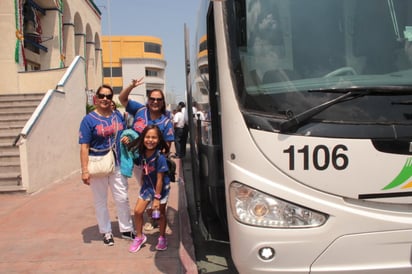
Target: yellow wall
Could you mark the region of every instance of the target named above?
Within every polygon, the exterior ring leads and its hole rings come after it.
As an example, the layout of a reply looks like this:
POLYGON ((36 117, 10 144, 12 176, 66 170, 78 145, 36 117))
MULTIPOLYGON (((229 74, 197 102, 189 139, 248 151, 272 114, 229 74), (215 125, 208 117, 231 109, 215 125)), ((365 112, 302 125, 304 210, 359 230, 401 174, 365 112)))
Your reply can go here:
POLYGON ((155 43, 160 45, 163 47, 161 39, 156 37, 148 36, 103 36, 103 59, 104 67, 109 67, 105 65, 110 63, 110 50, 112 54, 112 58, 113 66, 120 66, 120 58, 147 58, 164 59, 163 48, 161 54, 149 53, 144 53, 144 43, 147 42, 155 43), (111 51, 110 48, 110 42, 111 44, 111 51))
MULTIPOLYGON (((121 68, 122 64, 120 60, 126 58, 147 59, 159 59, 164 60, 164 57, 162 40, 159 38, 151 36, 102 36, 102 45, 103 53, 102 51, 103 67, 106 68, 121 68), (144 52, 144 42, 149 42, 157 44, 161 46, 161 54, 144 52)), ((103 80, 104 83, 113 86, 114 88, 121 87, 123 81, 122 77, 112 77, 112 79, 106 76, 103 80)))

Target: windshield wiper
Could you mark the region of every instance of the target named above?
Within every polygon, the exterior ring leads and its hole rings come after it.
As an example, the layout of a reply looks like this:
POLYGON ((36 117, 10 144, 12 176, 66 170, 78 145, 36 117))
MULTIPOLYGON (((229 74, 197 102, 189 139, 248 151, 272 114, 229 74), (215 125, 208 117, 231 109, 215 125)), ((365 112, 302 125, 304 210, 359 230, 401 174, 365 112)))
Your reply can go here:
POLYGON ((355 86, 355 87, 340 88, 324 89, 308 90, 308 92, 336 93, 343 93, 343 95, 307 110, 294 116, 290 117, 290 119, 279 124, 279 131, 283 133, 287 132, 292 129, 296 129, 306 122, 308 120, 331 106, 344 101, 352 100, 356 98, 361 97, 368 95, 394 95, 398 96, 403 95, 412 95, 412 86, 387 86, 365 87, 359 87, 355 86))
POLYGON ((410 100, 406 101, 402 101, 392 102, 393 105, 412 105, 412 101, 410 100))

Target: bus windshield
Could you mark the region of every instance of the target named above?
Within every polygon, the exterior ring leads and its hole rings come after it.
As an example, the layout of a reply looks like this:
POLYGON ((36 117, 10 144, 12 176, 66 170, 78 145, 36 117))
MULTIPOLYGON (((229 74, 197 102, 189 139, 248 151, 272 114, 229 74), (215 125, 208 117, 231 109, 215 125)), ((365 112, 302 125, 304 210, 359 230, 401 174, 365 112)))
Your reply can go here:
POLYGON ((412 1, 406 0, 318 0, 314 1, 300 0, 238 0, 234 6, 232 22, 236 25, 233 32, 228 34, 231 42, 230 53, 236 79, 238 99, 243 111, 281 121, 287 120, 336 98, 343 94, 338 92, 312 92, 317 90, 350 89, 387 87, 387 92, 370 96, 362 96, 354 100, 346 100, 328 107, 310 118, 319 122, 401 124, 411 125, 412 115, 408 102, 412 102, 412 96, 409 89, 412 85, 412 1), (398 87, 406 93, 399 92, 398 87), (392 96, 391 87, 394 91, 392 96))

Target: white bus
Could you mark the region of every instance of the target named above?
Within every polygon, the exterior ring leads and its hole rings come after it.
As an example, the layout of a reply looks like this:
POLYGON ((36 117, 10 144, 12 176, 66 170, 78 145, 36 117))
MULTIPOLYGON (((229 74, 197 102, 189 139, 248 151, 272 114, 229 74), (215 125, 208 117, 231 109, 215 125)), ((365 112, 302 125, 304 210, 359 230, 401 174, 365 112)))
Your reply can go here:
POLYGON ((201 2, 195 40, 188 76, 188 111, 196 117, 189 126, 195 186, 200 218, 208 229, 207 219, 218 218, 228 231, 232 258, 238 271, 244 273, 412 273, 412 0, 216 0, 201 2), (191 107, 197 102, 197 115, 191 107), (204 119, 196 121, 201 114, 204 119))

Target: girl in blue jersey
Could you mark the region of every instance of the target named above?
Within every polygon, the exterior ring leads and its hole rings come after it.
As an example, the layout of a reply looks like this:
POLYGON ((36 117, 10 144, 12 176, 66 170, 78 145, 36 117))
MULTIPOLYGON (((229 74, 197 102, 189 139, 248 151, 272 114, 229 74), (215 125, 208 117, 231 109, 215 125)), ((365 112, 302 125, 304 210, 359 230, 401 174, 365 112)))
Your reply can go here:
MULTIPOLYGON (((148 102, 144 105, 136 101, 129 99, 129 95, 133 89, 143 84, 143 78, 138 79, 140 80, 133 79, 130 85, 122 90, 119 95, 119 101, 125 108, 127 112, 134 117, 133 123, 131 128, 135 130, 140 135, 147 125, 157 125, 170 150, 171 144, 175 139, 173 122, 171 119, 171 115, 166 109, 166 104, 164 94, 160 89, 154 89, 148 92, 148 102)), ((141 179, 142 170, 141 166, 137 166, 133 171, 137 181, 140 185, 142 184, 141 179)), ((145 225, 145 229, 149 230, 156 226, 156 222, 152 220, 152 221, 145 225)), ((126 144, 131 141, 125 138, 121 141, 126 144)), ((151 216, 150 206, 147 211, 149 216, 151 216)))
POLYGON ((133 239, 134 235, 133 225, 130 214, 130 207, 128 197, 128 185, 126 177, 121 175, 119 166, 120 158, 119 142, 121 133, 125 126, 123 118, 120 112, 112 110, 111 106, 113 95, 113 91, 110 86, 104 85, 99 87, 94 98, 95 110, 86 115, 81 122, 79 132, 80 155, 82 175, 82 181, 91 188, 93 195, 99 231, 103 234, 103 242, 110 246, 114 244, 110 218, 107 203, 108 187, 110 189, 117 208, 118 222, 122 238, 133 239), (88 155, 105 155, 110 149, 114 150, 116 157, 116 165, 114 173, 104 177, 94 177, 89 174, 88 169, 88 155))
POLYGON ((167 250, 167 241, 165 237, 166 225, 166 206, 170 189, 170 178, 165 174, 168 170, 166 159, 162 152, 169 153, 169 148, 159 128, 155 125, 148 125, 143 131, 140 137, 134 141, 130 143, 130 147, 136 147, 139 152, 139 157, 135 164, 143 166, 143 182, 134 212, 136 232, 136 236, 129 248, 129 252, 138 252, 147 239, 143 232, 143 216, 147 206, 152 202, 152 207, 153 211, 160 211, 160 216, 157 216, 159 224, 159 230, 160 234, 156 248, 158 250, 167 250))

